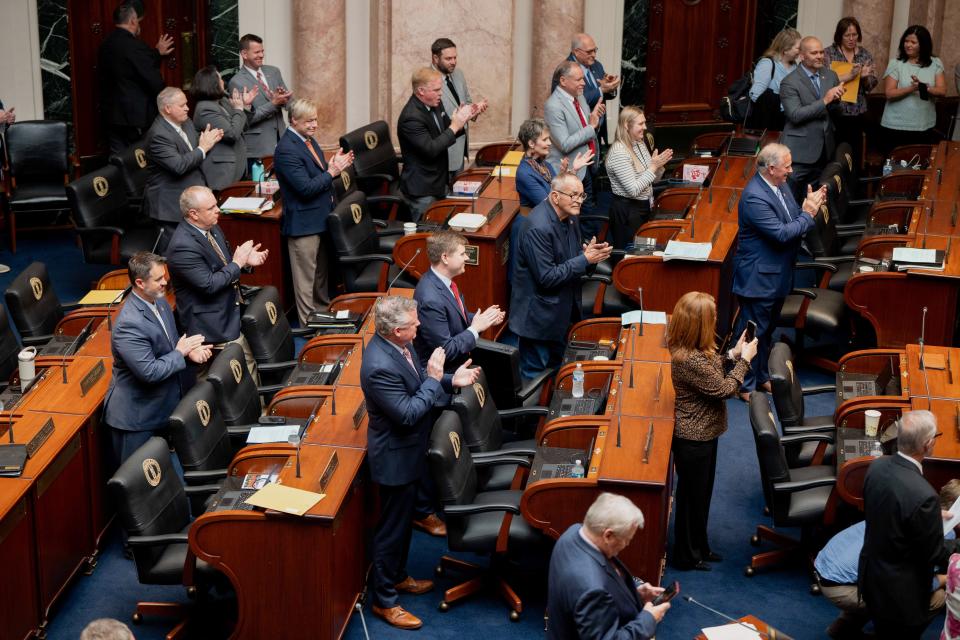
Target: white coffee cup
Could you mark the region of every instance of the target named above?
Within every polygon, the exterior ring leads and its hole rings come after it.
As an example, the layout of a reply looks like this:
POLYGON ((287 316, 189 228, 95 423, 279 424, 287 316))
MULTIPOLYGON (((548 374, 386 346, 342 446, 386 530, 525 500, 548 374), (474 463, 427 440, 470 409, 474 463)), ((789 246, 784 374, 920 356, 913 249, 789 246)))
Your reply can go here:
POLYGON ((879 424, 881 413, 876 410, 871 409, 864 412, 865 419, 864 423, 865 425, 865 435, 868 437, 876 437, 878 432, 879 424))
POLYGON ((404 235, 411 235, 417 233, 417 224, 413 222, 404 222, 403 227, 404 235))
POLYGON ((18 355, 18 367, 21 386, 28 384, 36 376, 35 364, 35 360, 37 353, 37 347, 30 346, 21 350, 18 355))

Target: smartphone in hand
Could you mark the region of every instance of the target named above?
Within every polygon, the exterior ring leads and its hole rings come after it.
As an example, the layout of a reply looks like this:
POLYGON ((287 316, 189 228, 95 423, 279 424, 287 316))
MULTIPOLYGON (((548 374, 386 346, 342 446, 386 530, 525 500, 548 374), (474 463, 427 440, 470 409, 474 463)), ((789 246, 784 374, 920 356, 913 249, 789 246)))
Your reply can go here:
POLYGON ((755 339, 756 333, 757 325, 755 321, 749 320, 746 325, 745 342, 751 342, 755 339))
POLYGON ((673 597, 679 593, 680 589, 679 582, 675 580, 672 584, 653 600, 652 604, 656 606, 670 601, 673 597))

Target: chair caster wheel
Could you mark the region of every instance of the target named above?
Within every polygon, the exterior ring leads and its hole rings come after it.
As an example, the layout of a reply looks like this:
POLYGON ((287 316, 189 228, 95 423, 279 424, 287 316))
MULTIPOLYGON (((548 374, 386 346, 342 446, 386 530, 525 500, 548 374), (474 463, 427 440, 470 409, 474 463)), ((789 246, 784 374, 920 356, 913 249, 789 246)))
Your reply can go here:
POLYGON ((135 612, 137 613, 132 614, 131 619, 133 623, 133 624, 137 625, 141 623, 142 621, 142 616, 139 612, 135 612))
POLYGON ((186 590, 188 598, 192 600, 196 598, 197 596, 197 590, 196 586, 189 586, 186 590))
POLYGON ((753 577, 755 574, 755 569, 751 566, 749 566, 744 569, 744 575, 747 577, 753 577))
POLYGON ((445 601, 441 601, 441 602, 438 607, 439 611, 443 612, 447 612, 449 609, 449 604, 445 601))
POLYGON ((810 594, 816 596, 821 595, 821 588, 819 584, 817 583, 812 583, 810 586, 810 594))
POLYGON ((515 610, 511 610, 509 617, 512 622, 516 622, 520 619, 520 614, 515 610))
POLYGON ((439 576, 443 575, 444 571, 444 569, 442 565, 438 564, 435 568, 435 576, 439 576))
POLYGON ((750 540, 750 544, 755 547, 760 546, 761 541, 758 535, 754 534, 756 535, 751 536, 750 540))
POLYGON ((769 507, 765 506, 763 510, 763 515, 769 517, 771 514, 769 507))

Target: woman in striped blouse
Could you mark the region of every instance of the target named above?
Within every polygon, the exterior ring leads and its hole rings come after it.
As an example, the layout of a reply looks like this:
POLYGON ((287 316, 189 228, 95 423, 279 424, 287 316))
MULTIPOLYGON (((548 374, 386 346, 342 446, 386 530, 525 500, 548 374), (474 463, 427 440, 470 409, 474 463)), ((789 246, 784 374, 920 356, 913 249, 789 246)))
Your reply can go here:
POLYGON ((651 155, 645 144, 646 122, 643 109, 633 106, 626 106, 620 112, 614 143, 610 146, 605 163, 613 194, 610 212, 610 225, 614 248, 623 249, 631 242, 637 229, 649 219, 653 197, 652 184, 663 175, 665 166, 673 156, 671 148, 660 152, 656 150, 651 155))

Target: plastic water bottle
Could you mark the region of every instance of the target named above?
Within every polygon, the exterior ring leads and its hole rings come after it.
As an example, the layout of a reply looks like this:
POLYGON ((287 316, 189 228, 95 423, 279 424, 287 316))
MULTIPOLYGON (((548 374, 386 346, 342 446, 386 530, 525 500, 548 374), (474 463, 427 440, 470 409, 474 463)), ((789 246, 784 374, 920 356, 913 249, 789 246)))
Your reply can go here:
POLYGON ((585 469, 580 459, 577 459, 571 471, 571 478, 585 478, 585 469))
POLYGON ((582 368, 582 364, 578 362, 572 378, 572 388, 571 393, 573 398, 582 398, 584 395, 584 383, 585 375, 582 368))
POLYGON ((262 162, 258 160, 259 161, 254 162, 251 168, 251 177, 252 181, 257 182, 261 182, 264 177, 264 166, 262 162))
POLYGON ((885 176, 889 175, 893 170, 892 159, 888 158, 885 163, 882 170, 882 175, 885 176))

